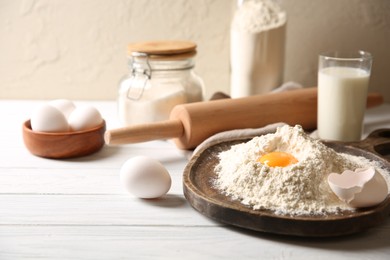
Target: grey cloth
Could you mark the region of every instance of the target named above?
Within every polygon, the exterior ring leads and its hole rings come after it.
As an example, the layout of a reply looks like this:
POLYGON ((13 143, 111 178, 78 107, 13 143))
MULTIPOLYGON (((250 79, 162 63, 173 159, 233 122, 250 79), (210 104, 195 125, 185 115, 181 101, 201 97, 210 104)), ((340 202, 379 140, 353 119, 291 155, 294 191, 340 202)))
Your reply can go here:
POLYGON ((276 132, 277 128, 286 125, 285 123, 275 123, 260 128, 256 128, 240 129, 226 131, 218 133, 208 138, 199 145, 196 148, 193 152, 192 156, 202 151, 215 144, 226 141, 235 140, 239 139, 250 138, 276 132))

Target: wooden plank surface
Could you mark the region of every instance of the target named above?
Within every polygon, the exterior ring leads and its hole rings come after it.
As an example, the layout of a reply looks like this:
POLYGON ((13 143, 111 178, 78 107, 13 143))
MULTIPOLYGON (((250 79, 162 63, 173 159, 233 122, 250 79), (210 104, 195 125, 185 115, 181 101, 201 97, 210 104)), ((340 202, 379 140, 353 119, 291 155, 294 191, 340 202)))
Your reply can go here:
POLYGON ((153 226, 69 226, 0 226, 0 240, 2 244, 0 251, 0 258, 4 260, 13 259, 149 259, 330 259, 388 259, 388 238, 389 228, 373 230, 366 234, 340 239, 318 240, 314 239, 294 239, 283 237, 246 232, 224 227, 211 227, 193 226, 189 227, 153 226))
MULTIPOLYGON (((387 259, 390 251, 390 219, 383 225, 357 235, 330 239, 310 239, 272 235, 238 229, 215 222, 203 216, 193 209, 184 198, 182 188, 182 174, 190 153, 178 150, 171 141, 159 141, 114 147, 105 147, 101 152, 82 158, 67 160, 49 160, 33 156, 24 147, 21 132, 22 123, 29 117, 29 113, 43 101, 0 100, 1 133, 0 141, 0 259, 184 259, 227 259, 246 259, 250 258, 275 259, 387 259), (126 160, 135 155, 147 155, 159 160, 166 166, 172 177, 172 188, 166 196, 158 200, 141 200, 133 197, 122 188, 119 181, 119 169, 126 160)), ((390 127, 390 105, 386 105, 368 111, 365 121, 367 131, 384 127, 390 127)), ((90 103, 98 108, 107 122, 107 127, 118 127, 115 102, 90 102, 76 101, 77 104, 90 103)))

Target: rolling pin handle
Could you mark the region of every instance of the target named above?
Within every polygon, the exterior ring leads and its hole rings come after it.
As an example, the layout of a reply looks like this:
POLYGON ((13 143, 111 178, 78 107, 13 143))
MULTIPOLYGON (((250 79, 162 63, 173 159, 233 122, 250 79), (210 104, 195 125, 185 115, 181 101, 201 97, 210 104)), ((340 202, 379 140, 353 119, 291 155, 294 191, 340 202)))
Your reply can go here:
POLYGON ((125 127, 111 130, 107 130, 104 135, 104 139, 106 144, 111 145, 115 145, 135 143, 143 142, 162 139, 176 138, 180 137, 184 135, 184 128, 182 122, 179 120, 168 120, 149 124, 144 124, 132 126, 125 127))

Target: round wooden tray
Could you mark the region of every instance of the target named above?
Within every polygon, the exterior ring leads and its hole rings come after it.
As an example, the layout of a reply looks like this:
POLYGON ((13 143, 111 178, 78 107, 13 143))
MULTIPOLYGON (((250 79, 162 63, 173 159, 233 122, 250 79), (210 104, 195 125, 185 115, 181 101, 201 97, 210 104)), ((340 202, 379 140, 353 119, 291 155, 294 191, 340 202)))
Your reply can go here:
MULTIPOLYGON (((196 153, 191 159, 184 170, 183 187, 185 197, 196 210, 208 217, 220 222, 251 230, 280 234, 300 236, 321 237, 339 236, 356 233, 381 224, 389 217, 390 209, 390 196, 388 195, 384 202, 374 207, 362 209, 352 212, 348 211, 338 215, 314 216, 304 216, 278 215, 269 210, 254 210, 222 194, 211 185, 211 180, 216 178, 214 169, 218 162, 218 154, 222 151, 228 150, 233 145, 247 141, 252 138, 244 138, 246 139, 230 140, 211 143, 196 153)), ((389 160, 390 150, 390 129, 384 129, 373 132, 365 141, 354 143, 346 143, 328 142, 327 145, 336 151, 365 157, 379 162, 381 166, 387 169, 390 175, 390 164, 389 160)))

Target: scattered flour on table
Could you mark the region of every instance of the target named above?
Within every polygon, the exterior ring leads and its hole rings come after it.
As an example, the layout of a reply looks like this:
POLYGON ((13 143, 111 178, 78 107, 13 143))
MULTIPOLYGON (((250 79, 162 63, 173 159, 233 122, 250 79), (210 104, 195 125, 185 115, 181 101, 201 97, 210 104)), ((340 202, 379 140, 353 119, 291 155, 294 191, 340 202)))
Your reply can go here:
POLYGON ((216 168, 217 177, 213 181, 215 187, 234 200, 238 200, 254 209, 266 209, 271 210, 278 214, 305 215, 318 215, 330 213, 337 213, 343 210, 354 210, 336 196, 329 187, 327 180, 328 175, 332 172, 341 173, 345 170, 358 168, 373 167, 386 179, 388 186, 390 186, 390 177, 385 169, 380 168, 379 164, 362 157, 337 152, 307 135, 300 126, 292 127, 287 125, 279 127, 275 133, 256 137, 245 143, 232 146, 230 150, 219 153, 219 162, 216 168), (258 157, 274 151, 287 152, 294 156, 299 162, 285 167, 270 167, 257 161, 258 157))

